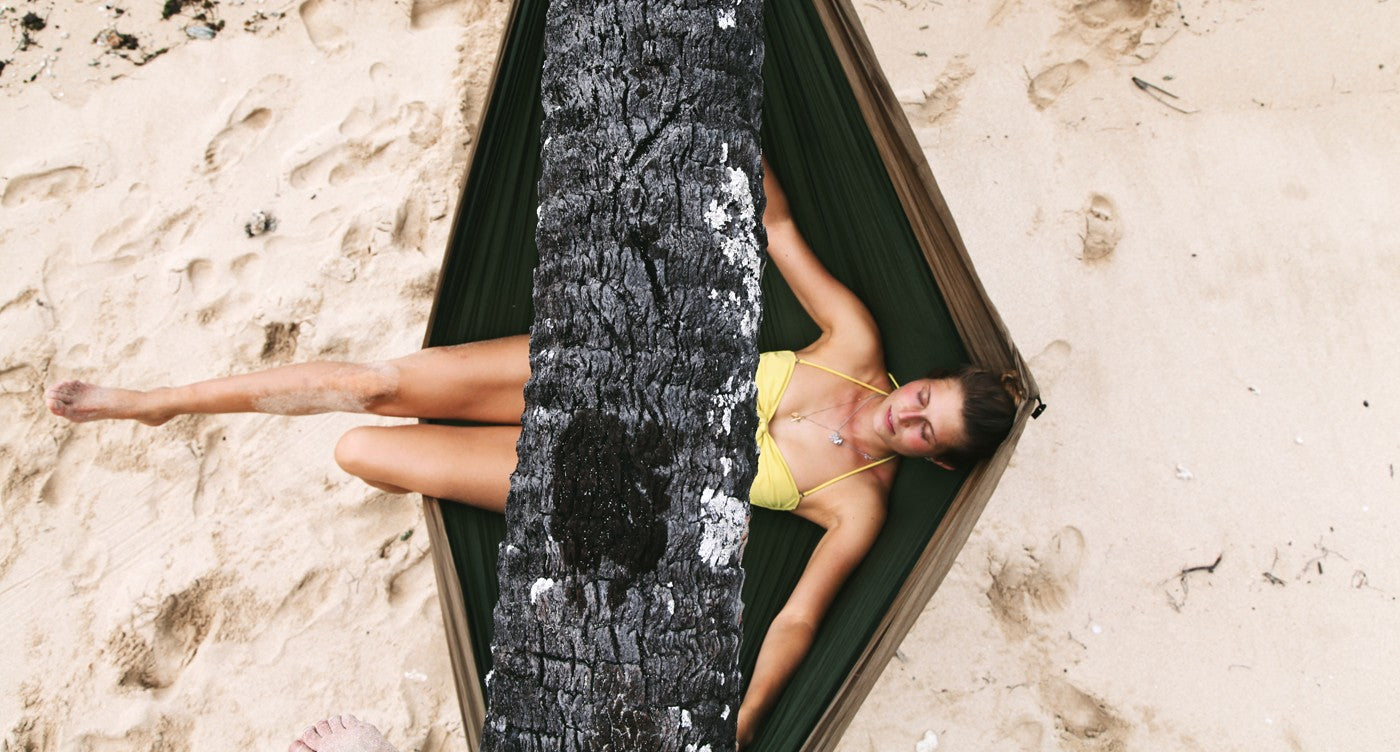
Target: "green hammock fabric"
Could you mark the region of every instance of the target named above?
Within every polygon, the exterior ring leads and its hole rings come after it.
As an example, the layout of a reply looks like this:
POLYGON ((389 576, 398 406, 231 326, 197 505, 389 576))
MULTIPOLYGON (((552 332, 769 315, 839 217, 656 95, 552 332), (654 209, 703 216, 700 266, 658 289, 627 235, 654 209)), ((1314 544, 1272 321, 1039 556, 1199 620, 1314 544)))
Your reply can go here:
MULTIPOLYGON (((762 138, 764 151, 783 183, 800 230, 826 266, 868 304, 881 327, 890 370, 902 382, 967 357, 815 10, 804 0, 772 0, 766 4, 765 102, 762 138)), ((534 263, 535 187, 538 172, 539 86, 545 1, 520 0, 498 69, 498 76, 453 232, 427 343, 445 345, 526 332, 531 318, 530 278, 534 263)), ((943 471, 925 463, 904 462, 893 489, 888 520, 876 545, 835 600, 809 655, 760 732, 754 750, 798 750, 860 654, 947 509, 967 473, 943 471)), ((768 626, 796 582, 822 530, 792 515, 754 508, 745 558, 743 668, 747 676, 768 626)), ((503 535, 503 518, 449 502, 441 507, 466 606, 481 682, 490 666, 491 610, 497 596, 496 552, 503 535)), ((765 306, 759 346, 764 350, 805 347, 819 333, 771 265, 763 280, 765 306)))

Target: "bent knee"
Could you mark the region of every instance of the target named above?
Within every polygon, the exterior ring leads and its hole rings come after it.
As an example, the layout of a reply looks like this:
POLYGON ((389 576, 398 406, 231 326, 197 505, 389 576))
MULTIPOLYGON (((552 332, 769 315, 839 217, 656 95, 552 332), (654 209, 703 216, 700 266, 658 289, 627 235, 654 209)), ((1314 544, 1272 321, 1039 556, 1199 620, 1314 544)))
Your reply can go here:
POLYGON ((362 426, 348 430, 337 442, 334 452, 335 461, 345 471, 362 479, 371 474, 374 466, 376 440, 374 436, 376 429, 372 427, 362 426))

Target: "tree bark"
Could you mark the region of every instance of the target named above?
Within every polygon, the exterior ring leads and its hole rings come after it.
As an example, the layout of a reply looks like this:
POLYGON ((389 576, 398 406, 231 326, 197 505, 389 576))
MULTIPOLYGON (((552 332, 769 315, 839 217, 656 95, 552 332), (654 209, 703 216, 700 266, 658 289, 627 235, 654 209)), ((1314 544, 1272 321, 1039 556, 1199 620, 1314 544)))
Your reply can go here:
POLYGON ((530 379, 506 517, 484 746, 485 751, 619 750, 695 752, 733 749, 741 683, 737 666, 742 551, 756 457, 754 402, 763 200, 759 145, 762 45, 760 0, 554 0, 548 14, 543 82, 544 118, 530 379))

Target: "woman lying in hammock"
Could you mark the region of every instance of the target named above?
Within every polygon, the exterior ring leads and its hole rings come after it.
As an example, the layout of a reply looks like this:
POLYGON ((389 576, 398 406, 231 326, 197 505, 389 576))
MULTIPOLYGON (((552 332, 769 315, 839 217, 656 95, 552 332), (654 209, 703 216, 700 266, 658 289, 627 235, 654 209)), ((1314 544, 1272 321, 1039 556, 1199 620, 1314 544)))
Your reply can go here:
MULTIPOLYGON (((1008 433, 1022 392, 1017 375, 967 367, 896 386, 886 374, 879 332, 866 306, 822 266, 796 228, 780 187, 765 161, 766 225, 769 255, 822 335, 803 350, 762 353, 757 374, 760 454, 750 500, 753 505, 789 511, 826 529, 789 599, 774 620, 761 647, 737 720, 740 747, 748 742, 808 650, 832 598, 874 542, 884 520, 886 500, 901 457, 922 458, 948 468, 989 456, 1008 433)), ((181 414, 250 412, 295 415, 342 411, 411 418, 468 420, 492 425, 467 427, 422 424, 352 428, 338 442, 334 454, 339 466, 372 486, 393 493, 417 493, 504 512, 524 405, 523 388, 529 374, 527 336, 423 350, 396 360, 365 364, 316 362, 142 392, 67 381, 47 390, 48 409, 73 421, 125 418, 156 426, 181 414), (462 472, 462 457, 474 460, 470 472, 462 472)))

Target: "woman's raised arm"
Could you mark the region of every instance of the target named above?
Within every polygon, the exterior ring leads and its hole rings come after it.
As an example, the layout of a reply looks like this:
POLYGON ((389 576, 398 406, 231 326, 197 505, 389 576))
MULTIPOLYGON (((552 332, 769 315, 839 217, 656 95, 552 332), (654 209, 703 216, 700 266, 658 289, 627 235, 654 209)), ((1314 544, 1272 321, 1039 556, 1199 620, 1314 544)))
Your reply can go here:
POLYGON ((760 648, 753 674, 737 717, 739 750, 744 749, 752 740, 758 726, 768 715, 783 689, 806 655, 831 602, 851 572, 864 557, 877 537, 884 519, 883 505, 879 503, 852 504, 863 512, 849 514, 827 530, 819 542, 787 602, 772 622, 760 648))
POLYGON ((787 199, 771 167, 764 159, 764 187, 767 201, 764 222, 768 237, 768 254, 808 314, 823 332, 820 342, 827 340, 843 341, 844 345, 859 347, 868 345, 879 346, 878 330, 873 318, 863 303, 822 265, 798 230, 790 214, 787 199))

